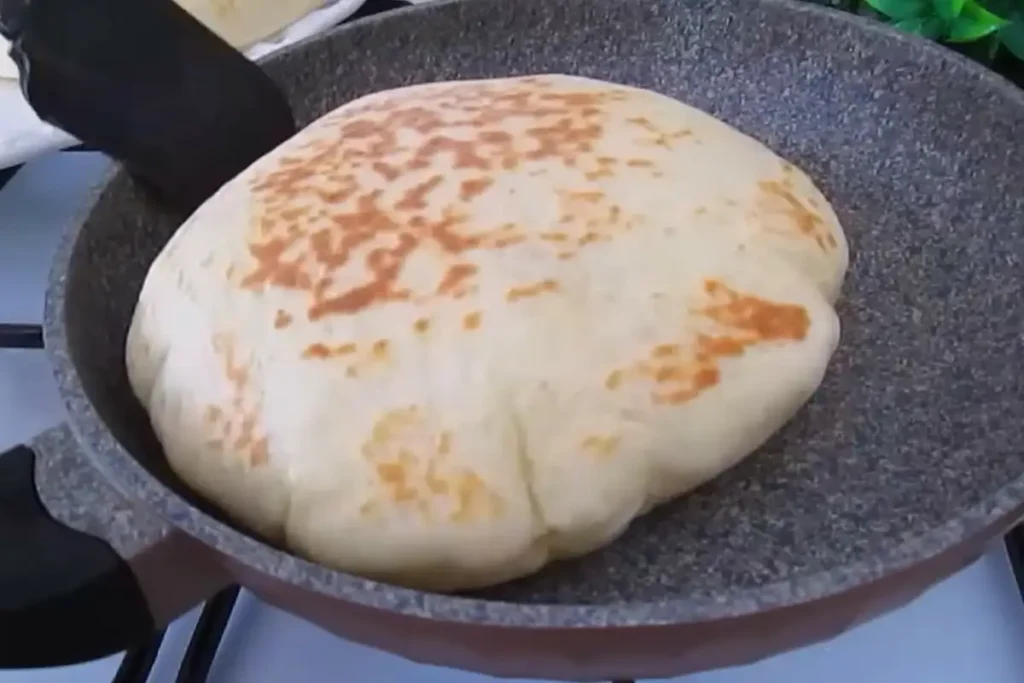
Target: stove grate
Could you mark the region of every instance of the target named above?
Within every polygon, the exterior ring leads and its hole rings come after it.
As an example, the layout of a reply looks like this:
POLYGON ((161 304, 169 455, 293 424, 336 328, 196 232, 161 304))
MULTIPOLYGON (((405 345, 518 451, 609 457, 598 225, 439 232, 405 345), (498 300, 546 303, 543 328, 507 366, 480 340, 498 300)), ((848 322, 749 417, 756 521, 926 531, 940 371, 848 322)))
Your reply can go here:
POLYGON ((0 349, 43 349, 43 334, 41 325, 9 323, 0 323, 0 349))
POLYGON ((147 681, 151 670, 159 652, 164 636, 165 631, 161 630, 154 634, 146 645, 126 653, 111 683, 141 683, 147 681))
POLYGON ((224 590, 207 603, 203 609, 184 656, 175 683, 200 683, 206 681, 213 664, 218 649, 239 594, 239 588, 234 586, 224 590))

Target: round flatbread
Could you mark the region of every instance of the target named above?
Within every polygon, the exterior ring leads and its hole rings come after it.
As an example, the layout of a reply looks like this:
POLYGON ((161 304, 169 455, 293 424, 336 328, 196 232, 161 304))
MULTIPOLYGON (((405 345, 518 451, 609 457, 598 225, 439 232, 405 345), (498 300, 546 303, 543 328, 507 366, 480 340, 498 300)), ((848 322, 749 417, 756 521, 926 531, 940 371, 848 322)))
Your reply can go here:
POLYGON ((476 588, 528 574, 554 559, 586 553, 614 540, 636 516, 705 482, 751 453, 796 412, 818 387, 838 341, 839 325, 833 306, 848 264, 847 244, 834 212, 806 175, 763 145, 703 112, 653 92, 573 76, 540 76, 413 86, 357 99, 318 120, 225 186, 184 224, 151 266, 127 340, 128 374, 174 469, 184 481, 245 525, 318 562, 369 577, 436 591, 476 588))

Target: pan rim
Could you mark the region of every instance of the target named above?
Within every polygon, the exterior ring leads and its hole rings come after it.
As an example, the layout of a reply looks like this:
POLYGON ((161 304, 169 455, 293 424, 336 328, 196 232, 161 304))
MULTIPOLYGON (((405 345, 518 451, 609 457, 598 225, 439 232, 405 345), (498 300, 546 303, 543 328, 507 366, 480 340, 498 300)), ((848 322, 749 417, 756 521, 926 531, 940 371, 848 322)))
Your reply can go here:
MULTIPOLYGON (((120 494, 144 504, 148 510, 196 540, 269 577, 345 601, 406 616, 482 626, 573 629, 683 625, 738 618, 836 597, 933 560, 980 536, 1006 518, 1019 513, 1024 499, 1024 474, 970 508, 953 510, 946 521, 920 534, 908 535, 884 553, 867 559, 729 593, 726 601, 713 595, 696 595, 654 602, 629 602, 607 605, 579 603, 512 603, 459 595, 427 593, 367 579, 325 567, 270 546, 197 509, 150 474, 112 435, 88 398, 69 353, 64 322, 64 293, 67 270, 84 225, 119 170, 116 166, 103 174, 79 213, 65 226, 51 268, 44 308, 45 345, 68 417, 68 425, 89 459, 120 494)), ((823 22, 839 22, 925 59, 938 61, 959 77, 972 77, 1024 113, 1024 92, 1003 77, 952 51, 867 18, 796 0, 757 0, 791 15, 808 14, 823 22)), ((438 0, 356 20, 323 34, 300 41, 260 62, 263 67, 317 42, 331 40, 350 29, 461 2, 486 0, 438 0)))

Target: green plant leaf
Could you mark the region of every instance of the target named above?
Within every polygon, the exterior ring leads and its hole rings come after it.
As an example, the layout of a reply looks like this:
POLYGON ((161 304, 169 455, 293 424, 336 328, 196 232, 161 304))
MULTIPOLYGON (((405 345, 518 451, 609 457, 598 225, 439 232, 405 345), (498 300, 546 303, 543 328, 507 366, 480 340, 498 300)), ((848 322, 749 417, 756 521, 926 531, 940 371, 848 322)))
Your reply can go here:
POLYGON ((930 0, 865 0, 868 5, 886 17, 896 20, 908 19, 932 15, 934 11, 930 0))
POLYGON ((1013 21, 1002 28, 999 32, 999 37, 1002 44, 1005 48, 1019 60, 1024 60, 1024 13, 1016 15, 1013 21))
POLYGON ((932 0, 932 3, 935 15, 943 19, 950 20, 958 18, 965 6, 966 0, 932 0))
POLYGON ((966 0, 965 4, 960 15, 951 21, 945 39, 949 42, 960 43, 973 42, 991 34, 1009 24, 1007 20, 989 11, 974 0, 966 0))
POLYGON ((897 28, 906 32, 935 40, 941 37, 945 32, 945 22, 936 17, 916 17, 897 21, 893 25, 897 28))

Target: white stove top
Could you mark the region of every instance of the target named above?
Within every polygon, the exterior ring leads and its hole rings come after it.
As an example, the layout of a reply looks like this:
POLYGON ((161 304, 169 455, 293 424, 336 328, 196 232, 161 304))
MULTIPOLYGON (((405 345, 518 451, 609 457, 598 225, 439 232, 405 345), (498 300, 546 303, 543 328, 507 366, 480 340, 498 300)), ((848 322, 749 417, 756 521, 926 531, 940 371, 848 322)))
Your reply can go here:
MULTIPOLYGON (((906 608, 858 628, 834 640, 748 666, 688 677, 688 683, 1019 683, 1024 679, 1024 609, 1001 543, 978 562, 934 588, 906 608)), ((210 683, 282 683, 288 680, 316 683, 347 681, 442 683, 485 683, 487 677, 418 665, 343 641, 307 623, 268 606, 243 591, 234 610, 209 678, 210 683)), ((33 323, 40 321, 45 280, 59 230, 80 209, 88 190, 108 163, 96 154, 68 153, 41 158, 23 169, 0 193, 0 321, 33 323)), ((61 420, 62 411, 45 358, 41 352, 0 350, 0 452, 61 420)), ((0 683, 111 683, 121 658, 117 656, 80 666, 45 670, 0 672, 0 683)), ((172 683, 198 614, 197 609, 170 627, 149 683, 172 683)))

